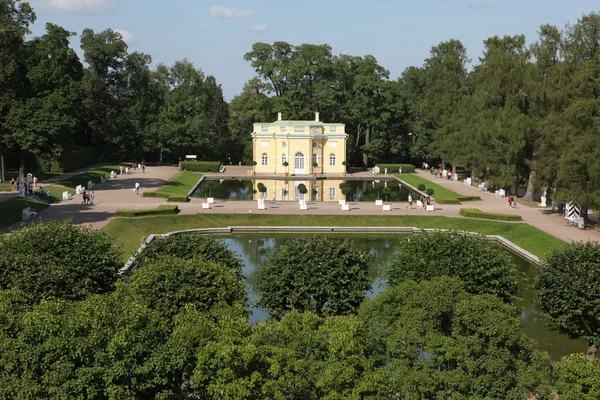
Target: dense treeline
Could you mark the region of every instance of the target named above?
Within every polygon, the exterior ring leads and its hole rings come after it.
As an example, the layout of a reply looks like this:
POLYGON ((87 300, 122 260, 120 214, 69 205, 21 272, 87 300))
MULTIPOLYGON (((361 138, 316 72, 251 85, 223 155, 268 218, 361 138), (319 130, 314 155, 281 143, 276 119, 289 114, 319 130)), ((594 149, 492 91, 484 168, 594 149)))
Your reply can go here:
POLYGON ((483 54, 471 69, 466 49, 459 40, 449 40, 434 46, 422 66, 408 67, 398 79, 390 79, 389 72, 372 56, 334 55, 329 45, 304 44, 296 46, 284 42, 256 43, 244 57, 257 73, 227 105, 219 83, 185 60, 151 69, 151 56, 136 52, 130 53, 118 32, 84 30, 80 38, 86 66, 69 47, 69 39, 76 34, 49 23, 42 37, 25 40, 35 16, 28 3, 6 0, 0 6, 0 142, 3 150, 54 160, 76 147, 97 146, 104 158, 173 162, 186 154, 197 154, 199 159, 250 163, 251 154, 250 134, 253 122, 272 121, 278 111, 287 119, 312 119, 314 110, 320 112, 322 120, 344 123, 349 134, 348 157, 349 164, 367 166, 378 162, 437 163, 466 167, 474 176, 504 187, 526 187, 525 199, 530 200, 534 190, 555 189, 554 199, 577 202, 584 210, 600 207, 598 135, 600 100, 600 13, 591 13, 564 27, 541 25, 538 37, 528 46, 523 35, 485 38, 483 54))
MULTIPOLYGON (((271 318, 251 326, 246 308, 248 301, 241 273, 243 264, 220 240, 193 234, 154 239, 138 259, 135 271, 124 280, 117 277, 118 255, 103 233, 60 222, 37 225, 0 240, 0 399, 58 398, 121 399, 495 399, 557 398, 598 399, 600 364, 577 353, 552 363, 521 330, 518 310, 508 301, 515 289, 515 267, 504 253, 488 274, 476 265, 481 257, 501 254, 496 246, 482 238, 452 232, 407 238, 388 261, 388 276, 394 276, 387 289, 371 300, 365 298, 370 258, 345 240, 323 237, 289 240, 274 250, 256 277, 262 303, 271 318), (404 271, 405 258, 431 263, 426 270, 404 271), (27 256, 28 250, 44 247, 43 259, 27 256), (462 249, 472 245, 472 257, 461 260, 462 249), (429 249, 414 243, 434 242, 429 249), (473 277, 463 274, 462 267, 474 272, 473 277)), ((589 340, 594 346, 599 343, 596 293, 557 289, 553 279, 556 268, 566 271, 581 260, 576 247, 554 255, 537 286, 543 293, 544 309, 561 329, 589 340), (564 320, 567 310, 585 310, 584 314, 564 320)), ((587 245, 584 268, 580 268, 572 286, 581 285, 590 274, 599 272, 598 246, 587 245)))

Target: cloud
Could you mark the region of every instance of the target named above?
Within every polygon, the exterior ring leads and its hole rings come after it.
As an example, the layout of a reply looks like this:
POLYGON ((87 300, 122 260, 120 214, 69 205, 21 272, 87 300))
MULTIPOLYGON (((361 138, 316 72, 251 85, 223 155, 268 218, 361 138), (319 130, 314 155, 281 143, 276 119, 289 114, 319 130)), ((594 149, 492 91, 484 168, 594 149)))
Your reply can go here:
POLYGON ((222 18, 251 18, 256 16, 256 11, 251 9, 247 10, 242 10, 235 8, 231 8, 213 5, 209 9, 210 15, 215 17, 222 18))
POLYGON ((38 4, 41 9, 45 10, 71 13, 86 14, 103 14, 112 12, 116 9, 116 5, 113 0, 38 0, 38 4))
POLYGON ((249 30, 255 32, 264 32, 268 30, 268 26, 264 24, 258 24, 256 25, 251 25, 249 26, 249 30))
POLYGON ((122 35, 121 36, 124 42, 125 42, 128 44, 135 39, 135 36, 131 33, 126 30, 120 29, 114 29, 115 32, 117 32, 122 35))

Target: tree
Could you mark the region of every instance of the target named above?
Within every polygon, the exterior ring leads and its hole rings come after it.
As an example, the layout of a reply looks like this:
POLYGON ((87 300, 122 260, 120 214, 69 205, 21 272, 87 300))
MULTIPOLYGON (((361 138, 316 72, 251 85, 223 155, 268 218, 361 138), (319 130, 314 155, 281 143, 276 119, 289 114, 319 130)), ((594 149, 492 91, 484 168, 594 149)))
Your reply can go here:
POLYGON ((595 358, 597 349, 600 344, 600 300, 599 289, 596 283, 600 278, 600 244, 592 242, 568 244, 563 250, 555 251, 549 256, 538 270, 534 285, 539 302, 539 311, 544 318, 548 326, 574 338, 580 338, 589 341, 588 357, 595 358))
POLYGON ((33 225, 27 229, 0 237, 0 289, 13 289, 22 290, 26 295, 29 302, 36 303, 43 299, 81 299, 95 293, 105 293, 114 290, 118 271, 122 266, 119 254, 108 237, 99 231, 74 225, 69 221, 56 222, 51 221, 46 223, 33 225))
POLYGON ((587 358, 582 354, 572 354, 562 358, 560 361, 553 363, 553 376, 557 394, 562 398, 569 398, 587 400, 592 400, 600 398, 600 363, 596 360, 591 360, 587 358))
POLYGON ((257 289, 261 296, 257 306, 267 309, 272 317, 280 319, 286 311, 295 309, 301 312, 310 312, 320 315, 344 315, 353 313, 365 297, 365 292, 370 289, 370 280, 368 275, 369 255, 356 250, 349 240, 341 240, 325 237, 314 237, 306 240, 296 239, 287 241, 279 247, 264 266, 259 269, 257 277, 257 289))
POLYGON ((464 234, 456 232, 439 232, 428 234, 411 236, 405 239, 396 252, 389 260, 384 272, 389 284, 393 286, 407 280, 426 280, 441 276, 457 277, 465 282, 465 288, 469 293, 478 294, 494 294, 506 302, 511 302, 517 292, 516 277, 516 267, 512 261, 510 255, 495 244, 489 242, 483 237, 464 234))

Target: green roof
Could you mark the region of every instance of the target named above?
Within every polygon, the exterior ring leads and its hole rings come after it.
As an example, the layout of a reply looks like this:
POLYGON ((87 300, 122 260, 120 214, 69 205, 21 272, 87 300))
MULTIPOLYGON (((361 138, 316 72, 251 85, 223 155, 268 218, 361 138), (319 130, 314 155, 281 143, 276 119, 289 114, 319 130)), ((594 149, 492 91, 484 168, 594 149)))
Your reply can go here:
POLYGON ((326 123, 318 121, 313 121, 307 120, 309 121, 293 120, 280 120, 282 121, 268 122, 255 122, 254 125, 271 126, 345 126, 345 124, 339 123, 326 123))

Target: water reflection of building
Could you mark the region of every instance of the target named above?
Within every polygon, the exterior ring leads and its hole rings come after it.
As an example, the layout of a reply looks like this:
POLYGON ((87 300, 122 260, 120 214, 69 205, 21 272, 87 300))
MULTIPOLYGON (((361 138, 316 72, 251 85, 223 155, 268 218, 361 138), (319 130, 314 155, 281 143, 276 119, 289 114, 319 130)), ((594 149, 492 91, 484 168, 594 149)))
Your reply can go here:
POLYGON ((263 122, 254 124, 252 133, 253 143, 253 159, 256 164, 254 169, 256 173, 282 174, 286 173, 300 175, 316 173, 323 174, 332 173, 341 174, 345 171, 346 149, 346 141, 348 136, 345 132, 345 125, 340 123, 324 123, 319 120, 319 113, 315 113, 315 121, 283 120, 280 112, 277 121, 271 123, 263 122), (316 163, 317 167, 312 166, 316 163))
POLYGON ((275 194, 277 201, 288 200, 294 201, 302 199, 313 201, 337 201, 345 198, 339 185, 345 180, 328 180, 253 180, 253 187, 256 191, 253 197, 254 200, 261 198, 271 201, 275 194), (306 195, 302 195, 298 189, 300 184, 305 184, 307 191, 306 195), (262 193, 258 190, 258 183, 262 183, 266 188, 266 192, 262 193))

